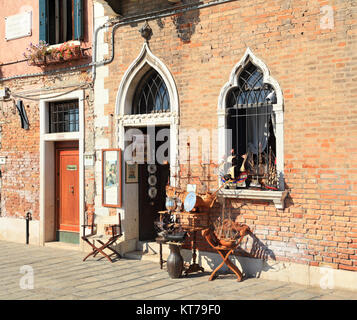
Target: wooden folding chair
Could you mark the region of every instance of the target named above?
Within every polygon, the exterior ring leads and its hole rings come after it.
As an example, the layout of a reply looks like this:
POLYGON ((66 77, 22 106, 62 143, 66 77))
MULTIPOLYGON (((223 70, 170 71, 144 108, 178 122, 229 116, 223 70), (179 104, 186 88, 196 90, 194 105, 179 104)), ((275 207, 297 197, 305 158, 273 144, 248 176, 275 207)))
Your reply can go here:
POLYGON ((213 249, 215 249, 221 257, 223 261, 212 273, 208 281, 214 280, 216 276, 216 272, 225 264, 234 272, 237 277, 237 281, 241 281, 243 276, 241 272, 229 259, 229 257, 239 245, 249 229, 247 226, 242 232, 240 237, 236 243, 231 247, 227 247, 220 245, 219 241, 211 229, 206 229, 202 230, 202 235, 213 249))
POLYGON ((84 261, 91 256, 95 257, 99 252, 111 262, 114 261, 109 257, 115 253, 121 259, 121 255, 115 250, 110 246, 117 241, 122 235, 121 222, 121 217, 119 212, 118 215, 118 224, 111 224, 116 217, 117 216, 105 216, 93 215, 92 222, 93 223, 89 224, 83 225, 83 234, 82 239, 91 246, 92 252, 87 255, 83 260, 84 261), (107 235, 104 228, 109 225, 109 231, 111 228, 111 234, 107 235), (114 253, 109 255, 103 251, 107 248, 114 253), (86 234, 86 228, 90 228, 91 231, 90 234, 86 234), (99 245, 96 244, 98 241, 99 245))

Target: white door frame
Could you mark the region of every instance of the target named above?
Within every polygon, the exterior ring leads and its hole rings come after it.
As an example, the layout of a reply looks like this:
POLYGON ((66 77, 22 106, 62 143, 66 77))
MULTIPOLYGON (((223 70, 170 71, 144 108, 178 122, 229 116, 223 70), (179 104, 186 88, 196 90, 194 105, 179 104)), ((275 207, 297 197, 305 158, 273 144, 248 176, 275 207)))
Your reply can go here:
POLYGON ((83 161, 84 147, 84 90, 77 90, 58 97, 58 94, 44 95, 40 96, 40 101, 39 105, 40 111, 40 204, 40 233, 39 237, 41 246, 46 242, 55 240, 54 235, 50 233, 55 222, 55 159, 54 144, 58 141, 78 141, 79 145, 79 216, 79 221, 80 225, 84 224, 84 198, 84 165, 83 161), (79 111, 79 132, 49 133, 49 125, 48 108, 49 102, 58 101, 78 99, 79 111))

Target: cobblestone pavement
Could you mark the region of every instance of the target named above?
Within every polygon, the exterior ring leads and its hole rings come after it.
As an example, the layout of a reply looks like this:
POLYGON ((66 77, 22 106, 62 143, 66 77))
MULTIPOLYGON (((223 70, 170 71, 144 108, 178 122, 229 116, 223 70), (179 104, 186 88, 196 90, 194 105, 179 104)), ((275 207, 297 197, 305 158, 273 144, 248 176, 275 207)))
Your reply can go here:
POLYGON ((337 290, 326 290, 281 282, 254 278, 246 279, 241 282, 236 282, 234 274, 221 274, 215 281, 208 281, 209 272, 192 274, 179 279, 171 279, 165 269, 161 270, 158 264, 150 261, 119 259, 110 264, 106 259, 89 258, 86 262, 82 262, 83 252, 77 251, 35 246, 0 241, 0 300, 85 300, 89 299, 98 300, 147 300, 239 300, 284 299, 303 300, 324 299, 353 300, 357 299, 357 292, 337 290), (31 290, 31 275, 33 271, 33 287, 31 290))

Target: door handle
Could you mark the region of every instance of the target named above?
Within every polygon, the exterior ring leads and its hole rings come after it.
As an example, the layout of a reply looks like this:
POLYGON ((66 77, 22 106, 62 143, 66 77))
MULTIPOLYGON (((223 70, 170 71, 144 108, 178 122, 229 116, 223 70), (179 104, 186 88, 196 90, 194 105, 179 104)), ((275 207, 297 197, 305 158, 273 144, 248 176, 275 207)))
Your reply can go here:
POLYGON ((73 194, 74 194, 74 187, 75 186, 71 185, 69 187, 69 192, 73 194))

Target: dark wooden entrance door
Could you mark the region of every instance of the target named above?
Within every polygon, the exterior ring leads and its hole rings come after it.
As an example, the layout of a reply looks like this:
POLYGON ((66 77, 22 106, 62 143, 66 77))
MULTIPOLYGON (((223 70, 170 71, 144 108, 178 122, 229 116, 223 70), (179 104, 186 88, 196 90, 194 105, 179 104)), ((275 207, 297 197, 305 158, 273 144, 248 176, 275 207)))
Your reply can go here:
MULTIPOLYGON (((161 164, 156 161, 155 164, 139 164, 139 240, 143 241, 148 240, 153 240, 157 235, 153 223, 159 219, 158 211, 165 210, 166 194, 165 188, 168 182, 169 176, 169 164, 161 164)), ((155 151, 159 148, 162 143, 167 143, 167 140, 163 141, 155 141, 155 151)), ((155 131, 159 131, 163 127, 159 127, 155 131)))
POLYGON ((56 144, 56 197, 57 203, 56 207, 57 217, 57 238, 62 232, 62 235, 71 232, 79 233, 79 155, 78 148, 71 147, 71 144, 56 144))

